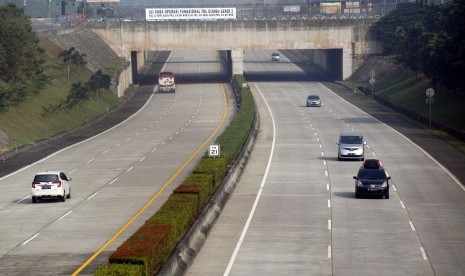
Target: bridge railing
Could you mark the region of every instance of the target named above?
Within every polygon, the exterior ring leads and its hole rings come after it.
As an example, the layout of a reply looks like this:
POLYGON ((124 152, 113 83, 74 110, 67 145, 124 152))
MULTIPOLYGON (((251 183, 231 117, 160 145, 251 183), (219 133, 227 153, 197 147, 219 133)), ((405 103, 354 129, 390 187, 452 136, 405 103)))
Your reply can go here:
POLYGON ((103 21, 125 20, 126 21, 145 21, 145 9, 150 8, 236 8, 236 20, 297 20, 339 18, 344 19, 348 17, 357 18, 377 18, 394 10, 399 2, 393 3, 386 2, 377 4, 344 1, 326 0, 312 0, 308 4, 286 5, 245 4, 241 5, 215 4, 208 6, 191 5, 175 6, 147 6, 113 5, 105 4, 105 6, 100 5, 90 6, 86 9, 86 15, 90 20, 103 21))

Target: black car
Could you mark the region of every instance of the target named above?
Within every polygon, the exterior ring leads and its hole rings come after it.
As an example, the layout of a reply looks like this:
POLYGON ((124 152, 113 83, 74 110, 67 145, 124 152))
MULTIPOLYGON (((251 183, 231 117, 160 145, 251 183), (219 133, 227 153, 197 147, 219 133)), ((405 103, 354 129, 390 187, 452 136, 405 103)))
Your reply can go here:
POLYGON ((355 179, 355 197, 359 199, 361 195, 378 195, 383 197, 389 200, 389 181, 391 177, 387 175, 380 161, 376 159, 367 159, 359 170, 357 176, 352 177, 355 179))

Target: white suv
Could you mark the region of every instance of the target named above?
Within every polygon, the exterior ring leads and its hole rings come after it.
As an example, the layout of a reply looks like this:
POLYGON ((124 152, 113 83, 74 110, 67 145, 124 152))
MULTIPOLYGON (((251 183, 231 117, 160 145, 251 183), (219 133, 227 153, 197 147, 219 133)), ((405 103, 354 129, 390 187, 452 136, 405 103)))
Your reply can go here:
POLYGON ((64 202, 66 198, 71 198, 71 187, 69 182, 73 179, 67 177, 64 172, 58 171, 49 171, 37 173, 34 177, 32 184, 32 202, 36 204, 39 199, 50 198, 57 198, 64 202))

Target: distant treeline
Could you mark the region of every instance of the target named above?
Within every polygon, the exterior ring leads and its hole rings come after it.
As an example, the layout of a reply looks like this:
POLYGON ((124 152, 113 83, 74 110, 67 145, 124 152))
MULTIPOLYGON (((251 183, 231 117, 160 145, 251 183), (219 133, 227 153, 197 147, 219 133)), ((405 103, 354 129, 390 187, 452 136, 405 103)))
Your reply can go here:
POLYGON ((424 5, 423 2, 399 4, 398 8, 382 18, 371 29, 379 40, 383 42, 386 55, 397 55, 399 61, 411 69, 418 77, 422 72, 426 77, 431 78, 433 84, 440 90, 464 94, 465 85, 465 0, 455 0, 439 5, 424 5))

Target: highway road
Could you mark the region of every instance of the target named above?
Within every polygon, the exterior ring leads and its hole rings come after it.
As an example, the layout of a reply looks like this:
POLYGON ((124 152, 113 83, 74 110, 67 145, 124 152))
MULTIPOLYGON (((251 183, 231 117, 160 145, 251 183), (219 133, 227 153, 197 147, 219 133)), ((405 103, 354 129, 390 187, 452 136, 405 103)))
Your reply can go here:
POLYGON ((184 275, 423 275, 465 275, 465 236, 465 189, 453 176, 423 150, 398 132, 357 108, 317 81, 311 80, 281 54, 281 62, 270 62, 271 52, 246 52, 245 72, 256 82, 250 82, 258 107, 260 119, 260 130, 251 156, 238 184, 200 251, 184 275), (340 131, 353 130, 362 132, 367 142, 366 158, 379 158, 391 177, 390 199, 369 198, 355 199, 353 177, 362 163, 358 161, 338 161, 336 143, 340 131), (308 94, 319 94, 322 98, 322 107, 305 107, 305 99, 308 94))
MULTIPOLYGON (((172 52, 164 69, 175 72, 178 82, 176 94, 152 94, 146 104, 126 121, 90 139, 63 149, 0 179, 0 271, 0 275, 70 275, 80 269, 82 275, 92 274, 97 266, 108 261, 108 256, 150 216, 158 209, 172 191, 192 169, 196 162, 206 151, 209 143, 224 127, 234 113, 232 92, 218 80, 224 79, 224 70, 217 52, 172 52), (73 180, 71 198, 64 201, 42 201, 33 205, 30 195, 34 173, 47 170, 64 170, 73 180), (140 217, 133 217, 142 210, 140 217)), ((149 93, 153 91, 156 78, 153 73, 153 81, 140 86, 136 93, 149 93)), ((144 71, 149 76, 154 72, 144 71)))

